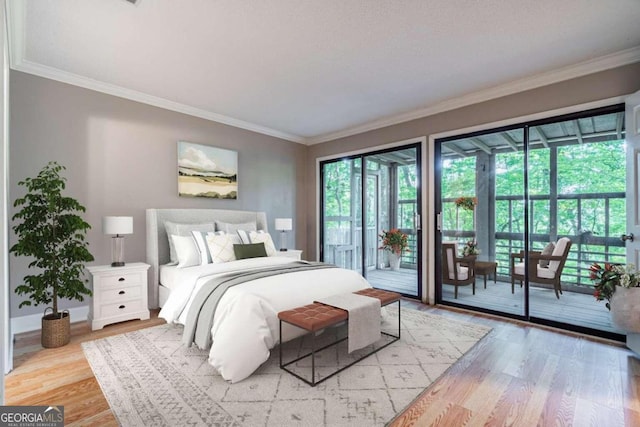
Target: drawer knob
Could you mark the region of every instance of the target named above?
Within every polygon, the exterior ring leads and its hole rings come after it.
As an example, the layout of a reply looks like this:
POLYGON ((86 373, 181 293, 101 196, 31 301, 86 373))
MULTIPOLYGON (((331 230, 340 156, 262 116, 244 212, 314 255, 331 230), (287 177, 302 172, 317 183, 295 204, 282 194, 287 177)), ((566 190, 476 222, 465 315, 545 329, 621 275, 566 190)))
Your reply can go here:
POLYGON ((126 294, 125 293, 125 292, 126 291, 122 290, 117 294, 122 295, 126 294))
POLYGON ((119 309, 124 309, 125 307, 125 305, 121 305, 120 304, 119 309))
POLYGON ((121 277, 117 280, 120 282, 126 281, 125 280, 125 278, 121 277))

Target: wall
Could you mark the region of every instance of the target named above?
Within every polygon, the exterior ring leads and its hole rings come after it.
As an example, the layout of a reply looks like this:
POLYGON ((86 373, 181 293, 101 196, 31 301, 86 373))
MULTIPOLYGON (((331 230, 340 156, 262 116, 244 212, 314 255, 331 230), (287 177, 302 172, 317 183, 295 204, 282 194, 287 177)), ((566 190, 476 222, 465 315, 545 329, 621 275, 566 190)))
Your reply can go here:
POLYGON ((6 37, 6 19, 4 2, 0 2, 0 44, 2 51, 0 58, 1 81, 0 92, 0 174, 3 182, 0 186, 0 239, 0 359, 0 405, 5 405, 5 374, 11 370, 13 366, 11 337, 9 329, 9 316, 8 309, 9 305, 8 272, 7 235, 7 198, 6 177, 8 173, 7 168, 8 140, 7 136, 8 130, 8 80, 9 76, 8 49, 6 37))
MULTIPOLYGON (((84 218, 93 226, 88 235, 89 247, 96 260, 94 264, 110 264, 110 238, 102 234, 101 220, 104 215, 134 216, 134 234, 125 238, 125 261, 145 261, 145 208, 211 208, 266 211, 273 236, 273 217, 294 217, 295 244, 289 243, 289 247, 305 248, 306 244, 305 175, 306 146, 127 100, 11 70, 10 80, 11 96, 10 168, 9 195, 11 201, 25 193, 16 183, 29 176, 34 176, 48 161, 55 160, 66 166, 67 195, 75 198, 88 209, 84 218), (206 144, 238 151, 239 167, 239 197, 236 201, 178 197, 177 192, 177 140, 206 144)), ((11 318, 42 312, 44 306, 17 308, 23 298, 12 292, 27 272, 27 259, 10 256, 11 318)), ((70 301, 62 304, 63 308, 76 307, 85 303, 70 301)), ((10 246, 17 240, 11 232, 10 246)))
MULTIPOLYGON (((178 207, 265 210, 270 218, 294 215, 295 247, 305 249, 305 258, 316 259, 316 224, 318 207, 316 203, 316 159, 322 157, 507 119, 632 93, 640 88, 640 64, 633 64, 392 126, 309 147, 76 87, 18 72, 11 71, 10 138, 10 201, 23 194, 16 182, 36 174, 49 160, 57 160, 67 167, 68 193, 87 207, 86 218, 93 227, 88 236, 91 250, 98 265, 110 262, 109 238, 101 234, 101 218, 105 215, 130 215, 134 217, 134 235, 126 237, 126 260, 145 260, 144 209, 151 207, 178 207), (235 201, 181 198, 177 196, 176 169, 176 143, 181 140, 233 149, 239 152, 239 199, 235 201)), ((27 260, 10 257, 11 318, 41 312, 41 307, 17 309, 21 298, 12 292, 27 271, 27 260)), ((76 307, 84 303, 68 302, 63 307, 76 307)), ((10 244, 15 243, 15 237, 10 235, 10 244)))
MULTIPOLYGON (((629 65, 534 89, 422 118, 403 123, 316 145, 310 147, 307 154, 307 180, 310 190, 307 194, 307 210, 308 214, 307 229, 309 259, 314 259, 318 243, 316 237, 316 225, 318 209, 315 190, 318 183, 316 165, 317 159, 343 153, 361 150, 386 144, 463 128, 515 118, 590 102, 630 94, 640 89, 640 63, 629 65)), ((434 213, 427 206, 427 211, 423 213, 423 228, 434 213)), ((427 182, 423 187, 423 199, 428 200, 429 195, 425 192, 428 187, 427 182)), ((427 171, 432 168, 433 158, 427 158, 427 171)))

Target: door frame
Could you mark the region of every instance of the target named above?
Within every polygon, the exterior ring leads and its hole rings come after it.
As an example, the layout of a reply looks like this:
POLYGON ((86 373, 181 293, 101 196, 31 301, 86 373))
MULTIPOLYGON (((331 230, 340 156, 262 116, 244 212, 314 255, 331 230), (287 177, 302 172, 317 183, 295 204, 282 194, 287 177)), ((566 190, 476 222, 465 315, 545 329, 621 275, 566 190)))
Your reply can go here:
MULTIPOLYGON (((437 221, 435 205, 435 141, 439 139, 514 125, 518 123, 533 121, 603 107, 615 104, 624 103, 628 95, 623 95, 546 111, 482 124, 468 127, 454 129, 440 132, 429 135, 427 144, 428 150, 428 163, 424 161, 423 166, 428 172, 426 179, 427 195, 425 199, 428 209, 423 210, 427 215, 428 228, 423 235, 429 235, 426 244, 429 253, 434 253, 436 247, 437 221)), ((429 257, 427 268, 428 275, 426 279, 426 290, 424 294, 430 305, 435 304, 436 276, 435 268, 437 263, 434 257, 429 257)))
POLYGON ((321 175, 322 171, 322 164, 331 161, 390 151, 411 145, 418 145, 420 154, 419 164, 420 168, 419 190, 417 195, 418 199, 417 203, 421 213, 419 228, 419 238, 417 242, 420 252, 420 256, 418 260, 418 297, 423 303, 427 303, 426 297, 427 293, 427 283, 424 279, 427 266, 428 239, 430 235, 430 229, 425 226, 427 207, 428 186, 431 166, 427 164, 427 153, 430 149, 427 144, 427 136, 422 136, 365 148, 316 158, 316 206, 318 216, 315 226, 317 259, 320 259, 322 243, 322 227, 324 216, 322 209, 322 200, 323 192, 321 175))
MULTIPOLYGON (((434 147, 434 155, 432 159, 434 163, 441 158, 440 153, 441 143, 449 140, 469 137, 507 130, 522 129, 524 133, 524 162, 523 167, 525 171, 523 193, 525 202, 524 219, 524 229, 529 231, 529 207, 527 163, 528 141, 530 128, 542 125, 580 118, 592 114, 606 114, 608 110, 620 112, 624 112, 624 102, 627 97, 617 97, 604 100, 546 112, 542 118, 539 114, 475 127, 470 131, 466 132, 462 130, 453 132, 447 132, 445 136, 438 137, 437 135, 430 136, 430 141, 434 147)), ((430 281, 432 285, 435 302, 443 304, 530 322, 618 340, 622 340, 624 336, 612 332, 593 329, 577 325, 564 323, 556 320, 531 316, 529 302, 529 282, 526 276, 524 282, 523 314, 516 314, 496 311, 480 307, 470 306, 450 301, 442 301, 441 286, 437 286, 440 270, 441 254, 437 249, 442 240, 439 224, 433 227, 434 235, 433 243, 435 251, 433 274, 430 281)), ((433 208, 432 215, 436 217, 441 210, 440 193, 441 175, 434 174, 432 178, 433 190, 432 194, 433 208)), ((527 231, 523 237, 525 254, 525 272, 527 269, 529 242, 529 235, 527 231)), ((434 171, 439 167, 434 165, 434 171)))
POLYGON ((13 344, 10 321, 10 286, 8 272, 8 252, 9 216, 8 212, 9 202, 8 192, 9 178, 9 58, 7 28, 7 3, 3 0, 0 4, 0 42, 2 46, 2 58, 0 66, 2 73, 0 93, 0 177, 1 181, 0 188, 0 314, 0 362, 0 405, 5 405, 5 374, 13 369, 13 344))
MULTIPOLYGON (((640 173, 640 90, 626 97, 625 104, 625 119, 626 123, 625 134, 625 138, 627 146, 627 183, 632 183, 627 189, 627 227, 625 234, 632 233, 639 237, 630 241, 626 240, 627 256, 627 264, 631 263, 637 267, 640 266, 640 186, 638 180, 640 173)), ((638 353, 640 352, 640 333, 627 333, 626 340, 627 347, 638 353)))
POLYGON ((640 90, 626 98, 626 109, 625 113, 627 150, 627 182, 633 184, 627 187, 627 228, 626 233, 632 233, 638 237, 631 241, 626 241, 627 253, 627 262, 640 267, 640 187, 638 179, 640 172, 640 90))

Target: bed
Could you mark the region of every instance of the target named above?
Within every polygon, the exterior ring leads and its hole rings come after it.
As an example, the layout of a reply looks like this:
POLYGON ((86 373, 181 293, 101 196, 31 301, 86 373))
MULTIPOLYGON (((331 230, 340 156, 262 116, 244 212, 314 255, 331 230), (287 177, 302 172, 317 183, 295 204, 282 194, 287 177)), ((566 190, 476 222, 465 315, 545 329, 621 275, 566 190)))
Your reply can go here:
MULTIPOLYGON (((306 266, 292 258, 275 256, 253 258, 179 268, 171 264, 169 240, 165 226, 165 222, 183 224, 188 229, 191 225, 220 222, 235 224, 255 224, 256 233, 268 233, 266 213, 261 212, 206 209, 147 209, 147 260, 150 265, 149 301, 152 307, 161 307, 160 316, 169 322, 185 325, 185 336, 198 292, 213 282, 234 274, 250 276, 261 275, 263 270, 279 270, 277 274, 253 279, 230 287, 219 299, 210 323, 200 329, 205 330, 210 341, 209 356, 209 363, 228 381, 237 382, 249 376, 268 359, 271 350, 280 340, 277 316, 278 312, 311 303, 316 299, 348 292, 354 292, 371 286, 358 272, 339 268, 327 268, 321 265, 306 266)), ((305 332, 292 326, 282 330, 283 342, 301 335, 305 332)))

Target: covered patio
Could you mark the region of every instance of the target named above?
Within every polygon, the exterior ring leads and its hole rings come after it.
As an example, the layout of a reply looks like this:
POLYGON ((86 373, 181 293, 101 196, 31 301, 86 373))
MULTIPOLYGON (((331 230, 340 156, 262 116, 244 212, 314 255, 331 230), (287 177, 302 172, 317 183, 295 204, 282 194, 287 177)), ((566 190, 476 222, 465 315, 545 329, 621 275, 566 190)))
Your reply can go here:
MULTIPOLYGON (((552 289, 531 286, 529 300, 531 316, 543 319, 551 319, 555 321, 592 329, 601 330, 608 332, 622 334, 611 322, 611 317, 603 302, 597 302, 593 295, 564 289, 561 299, 557 299, 552 289)), ((524 297, 522 289, 516 286, 515 293, 511 293, 511 281, 494 281, 492 277, 487 279, 484 289, 484 277, 477 277, 475 295, 472 294, 472 285, 461 287, 458 292, 458 298, 454 299, 454 286, 443 285, 442 290, 443 299, 474 307, 480 307, 487 310, 503 312, 515 315, 522 315, 524 311, 524 297)), ((411 286, 415 281, 415 270, 402 269, 397 272, 382 270, 373 270, 369 272, 368 281, 376 288, 407 294, 414 291, 411 286)))
MULTIPOLYGON (((530 251, 541 251, 551 242, 558 244, 560 238, 570 239, 570 248, 559 275, 563 293, 558 299, 552 290, 530 282, 528 316, 613 333, 620 333, 611 323, 608 310, 594 299, 589 267, 594 262, 626 263, 625 242, 619 237, 626 232, 626 155, 624 137, 624 108, 619 105, 580 115, 524 124, 477 134, 440 140, 442 169, 441 184, 441 222, 442 241, 458 242, 459 247, 469 241, 476 243, 479 250, 476 260, 497 263, 497 283, 490 279, 484 289, 482 276, 476 277, 476 292, 473 296, 471 286, 460 286, 456 300, 453 286, 442 284, 442 302, 525 316, 523 289, 516 285, 515 293, 511 294, 511 262, 513 255, 524 249, 527 243, 530 251), (474 201, 472 206, 460 206, 460 198, 474 201)), ((530 259, 531 263, 538 269, 538 261, 530 259)))

